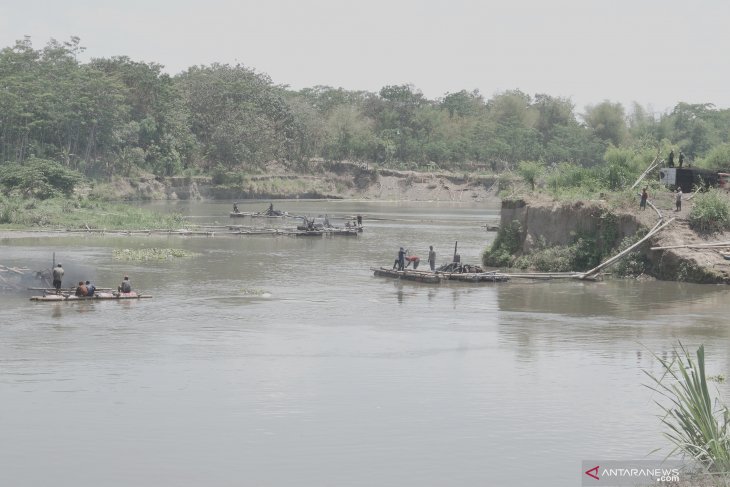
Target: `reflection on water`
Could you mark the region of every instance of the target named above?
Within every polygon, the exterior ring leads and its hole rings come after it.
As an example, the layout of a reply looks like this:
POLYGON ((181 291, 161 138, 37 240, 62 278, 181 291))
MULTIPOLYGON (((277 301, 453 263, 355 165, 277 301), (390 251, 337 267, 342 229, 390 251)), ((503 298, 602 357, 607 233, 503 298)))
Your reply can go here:
MULTIPOLYGON (((691 347, 705 342, 710 358, 708 373, 728 376, 726 288, 659 282, 608 281, 601 283, 565 282, 434 286, 373 277, 369 266, 391 265, 400 245, 424 256, 433 244, 440 262, 450 259, 456 240, 463 262, 475 262, 493 236, 480 226, 497 218, 497 205, 286 201, 276 207, 310 216, 327 213, 332 219, 363 213, 367 230, 357 238, 225 237, 214 238, 86 236, 1 241, 3 264, 45 268, 53 251, 63 261, 69 282, 86 278, 111 287, 126 273, 138 289, 155 295, 153 300, 85 303, 30 303, 24 293, 0 296, 0 485, 386 485, 576 485, 582 458, 641 458, 665 443, 642 369, 658 372, 653 352, 667 358, 678 338, 691 347), (139 263, 112 260, 113 248, 178 247, 200 254, 190 259, 139 263)), ((155 207, 184 213, 200 223, 227 224, 230 204, 179 202, 155 207)))

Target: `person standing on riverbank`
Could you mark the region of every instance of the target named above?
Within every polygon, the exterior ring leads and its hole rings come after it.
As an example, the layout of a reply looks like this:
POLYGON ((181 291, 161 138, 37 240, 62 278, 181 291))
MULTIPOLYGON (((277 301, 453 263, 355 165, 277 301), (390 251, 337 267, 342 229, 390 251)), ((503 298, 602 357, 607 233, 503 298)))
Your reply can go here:
POLYGON ((641 194, 640 206, 640 210, 645 210, 648 198, 648 196, 647 187, 644 187, 641 194))
POLYGON ((668 157, 668 167, 674 167, 674 152, 672 148, 668 157))
POLYGON ((64 274, 64 270, 61 263, 57 263, 57 267, 55 267, 52 272, 53 280, 53 286, 56 290, 56 294, 60 294, 60 291, 62 283, 62 279, 64 274))
POLYGON ((677 191, 675 199, 676 204, 676 208, 675 211, 681 211, 682 201, 682 192, 681 188, 678 188, 677 191))
POLYGON ((431 271, 435 271, 435 264, 436 254, 434 250, 433 251, 433 246, 429 246, 428 262, 430 267, 431 271))

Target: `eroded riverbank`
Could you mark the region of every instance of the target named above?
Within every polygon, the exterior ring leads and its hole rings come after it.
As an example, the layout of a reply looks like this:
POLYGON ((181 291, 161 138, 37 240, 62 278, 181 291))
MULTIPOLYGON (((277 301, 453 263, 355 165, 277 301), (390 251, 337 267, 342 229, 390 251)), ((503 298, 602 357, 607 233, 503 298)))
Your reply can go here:
MULTIPOLYGON (((615 247, 623 241, 646 233, 658 220, 658 214, 650 210, 641 211, 631 208, 617 208, 599 200, 571 202, 559 202, 544 198, 539 199, 521 198, 502 202, 500 227, 505 228, 513 222, 519 222, 521 230, 519 245, 519 254, 526 255, 546 247, 570 245, 581 235, 588 235, 595 239, 594 244, 608 249, 615 247)), ((709 235, 700 235, 691 229, 687 218, 688 212, 686 208, 681 212, 674 212, 669 208, 658 208, 665 219, 674 218, 673 222, 665 229, 654 236, 637 250, 647 263, 645 275, 660 279, 700 283, 730 284, 730 261, 724 258, 722 249, 712 248, 678 248, 651 250, 652 247, 671 247, 681 245, 702 244, 730 241, 730 233, 717 233, 709 235)))

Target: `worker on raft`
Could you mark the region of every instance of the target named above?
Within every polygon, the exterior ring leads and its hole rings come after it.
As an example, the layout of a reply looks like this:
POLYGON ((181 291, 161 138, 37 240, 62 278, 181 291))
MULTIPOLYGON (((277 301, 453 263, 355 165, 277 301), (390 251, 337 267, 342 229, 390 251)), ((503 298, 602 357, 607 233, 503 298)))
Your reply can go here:
POLYGON ((400 247, 398 254, 398 256, 394 263, 393 268, 393 270, 403 271, 405 267, 405 258, 406 252, 403 247, 400 247))
POLYGON ((129 276, 125 275, 121 284, 118 288, 118 292, 123 293, 128 293, 132 291, 131 283, 129 280, 129 276))
POLYGON ((238 213, 240 212, 238 206, 237 207, 237 203, 236 201, 233 205, 233 211, 234 213, 238 213))
POLYGON ((95 285, 93 284, 88 280, 85 283, 87 290, 87 294, 85 294, 89 297, 93 297, 96 289, 95 285))
POLYGON ((272 216, 274 215, 274 210, 273 203, 270 203, 270 205, 267 211, 267 215, 272 216))
POLYGON ((79 281, 78 285, 75 291, 75 296, 79 297, 83 297, 87 296, 88 290, 86 286, 83 281, 79 281))
MULTIPOLYGON (((406 255, 405 257, 406 263, 405 268, 408 268, 413 262, 413 269, 415 270, 417 269, 419 264, 420 264, 420 257, 412 255, 406 255)), ((408 250, 405 254, 409 254, 408 250)))
POLYGON ((52 274, 53 280, 53 285, 56 291, 56 294, 60 294, 60 291, 62 283, 62 279, 64 274, 64 270, 61 263, 57 263, 57 267, 53 268, 52 274))

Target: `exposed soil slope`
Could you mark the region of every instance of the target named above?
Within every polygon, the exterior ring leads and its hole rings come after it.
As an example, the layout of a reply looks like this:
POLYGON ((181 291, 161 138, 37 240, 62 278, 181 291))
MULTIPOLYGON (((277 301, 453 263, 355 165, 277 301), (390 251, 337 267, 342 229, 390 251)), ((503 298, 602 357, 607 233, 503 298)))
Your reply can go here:
MULTIPOLYGON (((544 197, 503 201, 500 224, 506 225, 515 220, 520 221, 523 229, 522 252, 529 253, 538 242, 549 246, 570 244, 577 234, 588 233, 595 235, 610 233, 616 241, 649 229, 658 221, 659 215, 650 208, 643 211, 633 207, 620 208, 610 207, 605 201, 599 200, 568 203, 555 201, 544 197), (611 231, 606 233, 606 221, 609 214, 612 224, 611 231)), ((650 251, 650 247, 657 247, 730 241, 730 232, 710 235, 700 235, 691 229, 687 220, 692 202, 685 202, 682 211, 676 213, 670 203, 671 197, 657 199, 654 203, 665 219, 674 217, 675 221, 651 239, 649 245, 641 247, 650 264, 649 272, 651 276, 665 280, 680 280, 689 282, 730 284, 730 260, 724 259, 722 252, 730 251, 730 246, 724 249, 693 249, 685 248, 650 251)))

